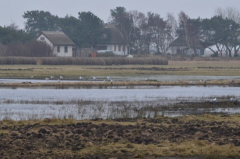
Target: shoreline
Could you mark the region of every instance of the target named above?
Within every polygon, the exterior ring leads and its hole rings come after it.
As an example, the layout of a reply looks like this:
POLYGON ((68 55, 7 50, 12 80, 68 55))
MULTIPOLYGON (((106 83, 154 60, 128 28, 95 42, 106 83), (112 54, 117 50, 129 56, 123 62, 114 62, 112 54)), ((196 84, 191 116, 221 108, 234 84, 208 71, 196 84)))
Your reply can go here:
POLYGON ((206 81, 171 81, 167 82, 163 81, 117 81, 109 82, 111 81, 99 82, 93 82, 95 81, 87 82, 65 82, 67 81, 61 82, 53 82, 35 83, 28 82, 16 83, 0 83, 0 87, 86 87, 96 87, 94 86, 99 87, 118 86, 157 86, 155 87, 164 86, 240 86, 240 80, 210 80, 206 81))

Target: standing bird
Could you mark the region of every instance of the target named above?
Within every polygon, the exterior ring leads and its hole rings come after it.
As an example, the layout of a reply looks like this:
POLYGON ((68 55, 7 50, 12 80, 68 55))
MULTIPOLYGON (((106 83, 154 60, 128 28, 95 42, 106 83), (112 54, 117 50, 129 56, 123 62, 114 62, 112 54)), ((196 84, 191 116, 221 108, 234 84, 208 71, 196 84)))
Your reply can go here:
POLYGON ((227 108, 225 108, 224 111, 226 113, 228 113, 229 109, 227 108))
POLYGON ((98 78, 94 77, 93 76, 93 80, 96 80, 98 78))
POLYGON ((61 79, 63 79, 63 76, 58 77, 61 79))
POLYGON ((230 98, 230 101, 234 103, 232 104, 238 105, 238 100, 235 98, 230 98))
POLYGON ((82 80, 84 79, 80 76, 79 79, 82 80))
POLYGON ((191 80, 189 84, 193 85, 196 84, 192 81, 191 80))
POLYGON ((210 100, 211 103, 214 103, 218 100, 215 98, 210 100))
POLYGON ((231 103, 232 102, 236 102, 238 100, 235 98, 230 98, 231 103))

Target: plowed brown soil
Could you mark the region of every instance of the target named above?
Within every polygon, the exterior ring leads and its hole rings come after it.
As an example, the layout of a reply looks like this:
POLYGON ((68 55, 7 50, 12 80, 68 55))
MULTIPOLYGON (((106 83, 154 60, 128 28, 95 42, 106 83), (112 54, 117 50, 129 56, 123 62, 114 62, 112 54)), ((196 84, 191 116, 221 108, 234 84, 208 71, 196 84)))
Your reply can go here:
POLYGON ((110 120, 82 121, 69 120, 46 119, 42 121, 0 121, 0 158, 109 158, 113 157, 118 158, 146 158, 148 157, 157 158, 165 156, 184 157, 208 157, 212 158, 229 157, 239 157, 240 147, 240 125, 239 121, 240 117, 236 115, 204 115, 200 116, 190 116, 174 118, 159 117, 152 119, 128 119, 110 120))

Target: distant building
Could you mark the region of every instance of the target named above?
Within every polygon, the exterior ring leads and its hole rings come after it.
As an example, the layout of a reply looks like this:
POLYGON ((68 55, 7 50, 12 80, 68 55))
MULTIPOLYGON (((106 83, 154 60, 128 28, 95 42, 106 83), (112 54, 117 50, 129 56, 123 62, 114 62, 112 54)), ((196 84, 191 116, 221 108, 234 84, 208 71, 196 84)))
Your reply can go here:
POLYGON ((193 41, 189 42, 190 44, 187 43, 186 37, 179 37, 173 41, 170 45, 170 49, 172 52, 172 54, 183 54, 190 55, 194 54, 194 49, 196 50, 196 54, 200 56, 204 56, 205 48, 202 41, 198 40, 193 41))
POLYGON ((44 42, 53 48, 53 54, 57 56, 68 57, 72 57, 73 55, 73 46, 75 45, 73 41, 64 33, 59 31, 60 32, 52 31, 42 31, 38 37, 36 39, 37 41, 44 42))
POLYGON ((116 55, 128 55, 129 53, 129 46, 126 40, 119 30, 114 26, 112 25, 107 27, 108 33, 108 34, 103 42, 97 45, 95 48, 95 49, 99 50, 96 52, 103 53, 112 53, 116 55))
POLYGON ((92 48, 80 48, 82 49, 78 49, 75 54, 75 57, 97 57, 97 53, 96 55, 97 50, 92 48))

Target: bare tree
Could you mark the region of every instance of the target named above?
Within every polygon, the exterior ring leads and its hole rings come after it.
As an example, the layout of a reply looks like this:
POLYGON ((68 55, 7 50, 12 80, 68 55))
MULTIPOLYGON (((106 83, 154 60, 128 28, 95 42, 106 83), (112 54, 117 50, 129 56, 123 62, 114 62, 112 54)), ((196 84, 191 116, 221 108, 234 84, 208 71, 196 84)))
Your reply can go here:
POLYGON ((114 24, 119 30, 124 38, 125 38, 127 43, 128 43, 132 46, 133 39, 132 35, 133 29, 133 24, 131 15, 126 10, 124 7, 116 7, 116 9, 111 10, 111 17, 112 19, 110 23, 114 24))
POLYGON ((186 40, 186 42, 189 48, 190 48, 189 39, 189 31, 188 27, 189 29, 188 20, 190 19, 188 15, 187 15, 182 11, 181 11, 178 16, 179 25, 180 29, 180 36, 185 36, 186 40))
POLYGON ((231 7, 226 7, 225 9, 221 8, 217 8, 215 11, 215 15, 221 16, 221 17, 225 19, 229 19, 235 21, 236 23, 240 23, 240 13, 238 9, 231 7))
MULTIPOLYGON (((188 47, 188 48, 192 49, 195 55, 196 53, 196 46, 200 43, 199 32, 198 28, 189 17, 190 16, 186 15, 183 11, 179 13, 179 24, 180 36, 181 36, 185 37, 186 43, 188 47)), ((191 54, 193 54, 192 52, 191 54)))
POLYGON ((17 23, 13 22, 8 26, 7 25, 8 28, 16 31, 18 30, 19 26, 15 24, 17 23))
POLYGON ((166 45, 167 43, 167 47, 166 51, 168 51, 169 47, 169 45, 173 42, 176 37, 177 23, 177 22, 173 14, 169 13, 167 13, 167 21, 166 19, 167 23, 167 27, 169 28, 169 35, 166 40, 167 40, 166 45))
POLYGON ((136 11, 129 11, 129 15, 131 16, 133 23, 132 28, 132 32, 134 40, 133 46, 135 50, 139 53, 144 53, 146 50, 145 39, 147 34, 146 33, 145 27, 147 24, 147 18, 144 13, 140 12, 135 10, 136 11))
POLYGON ((157 53, 161 53, 165 54, 166 53, 167 43, 166 43, 169 36, 169 27, 168 29, 166 21, 161 18, 159 14, 149 13, 148 14, 148 25, 150 26, 150 30, 152 33, 152 43, 153 45, 156 49, 157 53))
POLYGON ((230 43, 226 43, 224 46, 226 52, 230 57, 233 49, 235 57, 237 55, 240 48, 240 28, 237 27, 240 25, 240 11, 238 9, 231 7, 226 7, 225 9, 223 8, 217 8, 215 11, 215 15, 220 16, 224 19, 226 20, 230 20, 233 21, 229 23, 229 36, 228 41, 232 41, 230 43))

